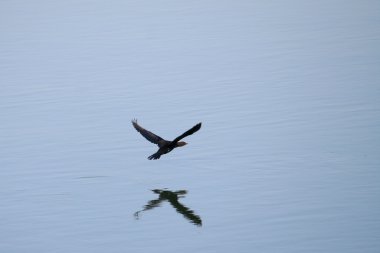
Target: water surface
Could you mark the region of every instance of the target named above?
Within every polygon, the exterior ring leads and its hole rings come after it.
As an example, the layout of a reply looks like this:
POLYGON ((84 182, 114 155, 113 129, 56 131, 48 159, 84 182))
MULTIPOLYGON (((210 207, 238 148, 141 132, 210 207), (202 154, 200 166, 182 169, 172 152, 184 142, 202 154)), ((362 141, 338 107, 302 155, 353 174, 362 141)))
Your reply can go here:
POLYGON ((0 170, 0 252, 330 252, 378 252, 380 248, 379 183, 380 100, 379 71, 380 42, 378 1, 255 1, 147 2, 119 1, 96 2, 82 1, 3 1, 0 5, 0 170), (203 122, 201 130, 185 140, 190 144, 154 161, 145 159, 157 149, 135 131, 129 121, 137 117, 141 125, 165 138, 172 139, 199 122, 203 122))

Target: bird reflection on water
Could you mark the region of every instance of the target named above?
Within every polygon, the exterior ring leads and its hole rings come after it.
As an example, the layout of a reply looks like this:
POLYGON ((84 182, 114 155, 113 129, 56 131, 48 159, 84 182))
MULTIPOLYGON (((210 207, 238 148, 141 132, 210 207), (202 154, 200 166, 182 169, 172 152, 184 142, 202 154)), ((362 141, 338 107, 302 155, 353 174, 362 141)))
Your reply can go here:
POLYGON ((159 194, 159 195, 158 199, 155 199, 150 201, 145 205, 143 209, 134 213, 135 218, 139 220, 139 216, 140 212, 147 211, 159 206, 162 202, 167 201, 175 208, 177 212, 181 214, 193 224, 198 226, 202 226, 202 221, 200 217, 201 216, 196 215, 192 210, 182 204, 178 201, 179 198, 183 198, 186 193, 187 195, 187 190, 172 191, 165 189, 156 189, 151 191, 155 192, 153 193, 159 194))

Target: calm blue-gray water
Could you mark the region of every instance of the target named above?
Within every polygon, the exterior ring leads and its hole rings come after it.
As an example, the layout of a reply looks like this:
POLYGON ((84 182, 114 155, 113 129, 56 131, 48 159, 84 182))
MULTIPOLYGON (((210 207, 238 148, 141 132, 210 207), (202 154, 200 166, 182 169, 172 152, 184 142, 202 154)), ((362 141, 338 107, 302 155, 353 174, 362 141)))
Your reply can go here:
POLYGON ((380 252, 380 1, 360 1, 326 0, 318 1, 214 1, 90 1, 86 0, 52 1, 0 1, 0 253, 129 252, 290 252, 380 252), (172 139, 201 121, 201 130, 185 139, 189 144, 151 162, 146 158, 158 149, 142 137, 131 125, 134 118, 145 128, 167 139, 172 139))

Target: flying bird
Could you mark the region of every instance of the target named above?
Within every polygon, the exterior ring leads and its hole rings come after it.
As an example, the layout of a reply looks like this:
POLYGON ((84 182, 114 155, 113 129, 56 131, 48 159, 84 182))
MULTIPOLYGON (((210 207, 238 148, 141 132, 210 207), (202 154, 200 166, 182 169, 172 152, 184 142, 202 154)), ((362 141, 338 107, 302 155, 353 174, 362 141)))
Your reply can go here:
POLYGON ((170 152, 175 148, 185 146, 187 143, 183 141, 179 141, 182 139, 198 131, 201 127, 201 123, 199 123, 194 126, 190 129, 185 132, 181 135, 171 141, 166 140, 155 134, 145 129, 138 124, 136 119, 135 118, 132 122, 132 123, 135 129, 144 137, 149 141, 155 144, 159 147, 158 151, 147 158, 150 160, 154 159, 154 160, 158 159, 162 156, 160 155, 166 154, 170 152))

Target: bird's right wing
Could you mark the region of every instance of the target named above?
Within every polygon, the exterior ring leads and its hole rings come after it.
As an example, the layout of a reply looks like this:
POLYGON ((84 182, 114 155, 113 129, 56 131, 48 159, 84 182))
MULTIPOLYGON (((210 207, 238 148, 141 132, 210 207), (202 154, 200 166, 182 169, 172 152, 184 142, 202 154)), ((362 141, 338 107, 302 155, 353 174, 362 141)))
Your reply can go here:
POLYGON ((185 132, 184 133, 173 140, 172 143, 175 143, 184 138, 187 136, 188 136, 198 131, 201 127, 201 123, 198 123, 198 124, 194 126, 190 129, 185 132))
POLYGON ((144 137, 149 141, 155 144, 159 145, 159 142, 163 140, 160 136, 156 135, 153 133, 145 129, 139 125, 138 124, 136 119, 132 120, 132 122, 135 129, 144 137))
POLYGON ((181 214, 192 223, 198 226, 202 226, 202 221, 200 216, 195 214, 194 211, 185 206, 176 200, 168 199, 171 205, 175 208, 177 212, 181 214))

